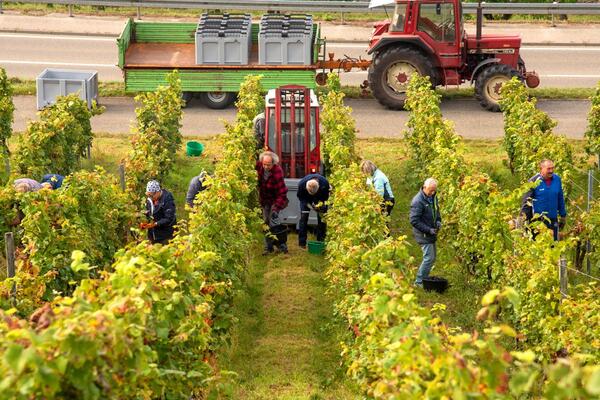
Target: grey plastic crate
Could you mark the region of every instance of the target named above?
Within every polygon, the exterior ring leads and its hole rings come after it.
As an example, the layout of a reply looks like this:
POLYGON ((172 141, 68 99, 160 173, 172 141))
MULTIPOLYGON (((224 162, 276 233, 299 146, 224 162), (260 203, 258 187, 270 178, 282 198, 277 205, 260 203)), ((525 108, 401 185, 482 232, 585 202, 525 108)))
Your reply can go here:
POLYGON ((312 44, 312 34, 300 33, 290 33, 285 36, 281 33, 259 33, 259 63, 265 65, 311 65, 312 44))
POLYGON ((303 14, 297 15, 288 15, 266 14, 261 19, 260 30, 258 39, 259 55, 259 63, 265 65, 310 65, 312 62, 312 31, 313 23, 312 16, 303 14))
POLYGON ((241 14, 209 15, 203 14, 200 20, 195 34, 196 52, 196 64, 239 65, 244 65, 248 64, 252 41, 251 36, 251 16, 248 14, 241 14))
POLYGON ((74 93, 78 93, 80 98, 87 102, 88 108, 92 108, 92 101, 98 101, 98 75, 97 71, 70 70, 62 69, 46 69, 36 78, 37 100, 37 109, 40 110, 45 107, 55 103, 58 96, 62 96, 74 93))

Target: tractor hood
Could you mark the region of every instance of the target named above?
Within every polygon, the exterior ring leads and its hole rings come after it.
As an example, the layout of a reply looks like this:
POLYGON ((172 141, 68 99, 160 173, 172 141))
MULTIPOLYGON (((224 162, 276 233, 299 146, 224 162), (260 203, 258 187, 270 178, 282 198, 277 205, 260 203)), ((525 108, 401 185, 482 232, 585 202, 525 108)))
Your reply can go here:
MULTIPOLYGON (((479 43, 479 49, 489 49, 487 50, 496 49, 500 50, 507 49, 519 49, 521 45, 521 37, 517 35, 507 35, 487 34, 483 34, 479 43)), ((466 40, 467 50, 478 49, 476 35, 474 34, 466 34, 466 40)))

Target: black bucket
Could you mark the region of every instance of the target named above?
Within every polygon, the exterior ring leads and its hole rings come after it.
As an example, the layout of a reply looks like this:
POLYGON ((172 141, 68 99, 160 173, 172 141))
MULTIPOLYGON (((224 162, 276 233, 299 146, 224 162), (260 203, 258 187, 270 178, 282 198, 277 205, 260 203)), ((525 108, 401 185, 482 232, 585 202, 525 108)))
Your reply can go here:
POLYGON ((423 279, 423 286, 424 290, 429 291, 435 291, 439 293, 444 293, 449 286, 448 280, 442 277, 432 276, 427 277, 423 279))

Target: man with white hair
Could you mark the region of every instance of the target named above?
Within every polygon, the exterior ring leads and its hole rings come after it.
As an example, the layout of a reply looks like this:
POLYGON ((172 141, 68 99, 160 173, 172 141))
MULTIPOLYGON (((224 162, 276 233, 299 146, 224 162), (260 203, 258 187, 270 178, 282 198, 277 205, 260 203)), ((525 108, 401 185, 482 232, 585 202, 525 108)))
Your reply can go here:
POLYGON ((297 194, 300 204, 300 209, 301 213, 298 230, 299 247, 306 248, 307 236, 307 227, 311 207, 317 212, 318 225, 317 226, 317 241, 324 241, 326 233, 326 225, 322 218, 322 214, 327 213, 327 205, 325 204, 329 198, 330 189, 330 185, 326 178, 319 174, 310 174, 299 180, 297 194))
POLYGON ((279 212, 286 208, 288 203, 287 194, 288 190, 285 184, 283 170, 279 164, 279 159, 277 155, 270 151, 266 151, 260 154, 259 159, 256 165, 256 169, 258 176, 259 202, 263 212, 263 219, 265 224, 269 227, 271 235, 265 235, 265 244, 264 255, 274 252, 274 245, 276 245, 281 253, 288 253, 287 242, 287 227, 284 226, 279 216, 279 212), (274 235, 277 240, 272 240, 274 235))
POLYGON ((146 215, 150 222, 140 224, 141 229, 148 229, 148 239, 153 243, 167 244, 174 237, 174 227, 176 224, 176 208, 173 195, 165 189, 161 189, 159 182, 155 180, 152 180, 147 183, 146 192, 147 199, 146 208, 146 215))
POLYGON ((437 181, 433 178, 428 178, 425 181, 421 190, 416 194, 412 200, 410 210, 410 222, 413 228, 413 233, 415 240, 421 247, 423 254, 423 259, 417 273, 416 279, 414 283, 416 286, 423 287, 423 279, 428 277, 436 258, 437 249, 436 248, 437 234, 442 225, 439 208, 436 196, 437 186, 437 181))

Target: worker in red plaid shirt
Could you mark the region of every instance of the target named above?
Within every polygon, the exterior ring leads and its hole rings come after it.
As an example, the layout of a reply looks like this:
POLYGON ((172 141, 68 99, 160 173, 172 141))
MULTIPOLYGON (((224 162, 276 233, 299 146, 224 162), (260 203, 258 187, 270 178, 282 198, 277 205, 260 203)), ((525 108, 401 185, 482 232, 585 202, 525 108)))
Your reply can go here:
POLYGON ((287 242, 287 227, 282 224, 279 216, 279 212, 287 207, 288 202, 287 195, 288 190, 284 181, 284 173, 279 164, 279 158, 274 152, 266 151, 260 154, 256 167, 258 173, 259 195, 259 201, 262 208, 264 222, 269 226, 270 231, 265 238, 265 250, 264 254, 268 254, 274 251, 275 244, 281 252, 288 253, 287 242))

